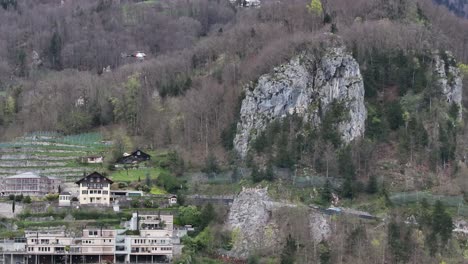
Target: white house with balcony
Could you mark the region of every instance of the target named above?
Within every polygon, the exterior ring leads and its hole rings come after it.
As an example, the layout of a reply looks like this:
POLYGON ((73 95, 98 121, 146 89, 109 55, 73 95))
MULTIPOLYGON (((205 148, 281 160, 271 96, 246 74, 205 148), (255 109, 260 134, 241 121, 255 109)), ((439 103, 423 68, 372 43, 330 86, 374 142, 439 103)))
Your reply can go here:
POLYGON ((79 201, 80 205, 101 205, 108 206, 111 204, 111 200, 110 187, 113 181, 104 176, 97 172, 94 172, 89 175, 83 178, 76 182, 79 186, 79 201))

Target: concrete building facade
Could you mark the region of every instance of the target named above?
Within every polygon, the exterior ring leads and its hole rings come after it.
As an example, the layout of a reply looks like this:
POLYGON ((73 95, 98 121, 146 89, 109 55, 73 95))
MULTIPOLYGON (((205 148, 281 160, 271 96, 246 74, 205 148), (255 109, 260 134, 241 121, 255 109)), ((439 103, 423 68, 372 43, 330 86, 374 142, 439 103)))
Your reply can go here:
POLYGON ((131 220, 127 222, 125 229, 87 228, 78 233, 68 232, 63 229, 47 229, 32 231, 25 231, 25 237, 8 244, 9 246, 3 246, 0 252, 0 263, 11 264, 24 263, 35 264, 109 263, 170 263, 173 257, 174 247, 180 246, 180 239, 178 231, 173 229, 173 215, 148 214, 142 215, 134 213, 131 220))
POLYGON ((0 179, 0 190, 2 195, 6 196, 11 194, 18 195, 22 194, 32 196, 40 196, 45 195, 49 193, 55 193, 59 191, 59 187, 62 183, 62 180, 57 178, 38 175, 32 172, 28 172, 0 179))

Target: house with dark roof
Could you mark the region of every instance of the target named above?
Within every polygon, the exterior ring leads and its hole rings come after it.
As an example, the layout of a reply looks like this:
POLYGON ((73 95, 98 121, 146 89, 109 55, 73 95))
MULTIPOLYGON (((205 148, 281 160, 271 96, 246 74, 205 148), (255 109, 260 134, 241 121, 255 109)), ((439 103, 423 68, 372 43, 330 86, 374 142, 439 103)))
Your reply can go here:
POLYGON ((125 155, 117 160, 116 163, 119 164, 128 165, 137 164, 141 162, 147 161, 151 159, 151 156, 148 154, 138 149, 132 153, 128 155, 125 155))
POLYGON ((80 205, 110 205, 111 199, 110 191, 110 187, 113 181, 108 178, 97 172, 94 172, 76 182, 79 186, 79 199, 80 205))

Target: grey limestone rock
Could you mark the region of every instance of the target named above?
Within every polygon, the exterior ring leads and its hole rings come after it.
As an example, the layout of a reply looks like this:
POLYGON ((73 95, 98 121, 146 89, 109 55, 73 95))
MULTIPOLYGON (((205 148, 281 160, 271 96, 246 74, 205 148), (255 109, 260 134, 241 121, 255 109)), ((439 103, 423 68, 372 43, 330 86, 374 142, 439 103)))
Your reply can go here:
POLYGON ((452 54, 449 52, 440 53, 439 51, 433 53, 433 75, 434 75, 436 84, 439 88, 444 98, 449 104, 454 103, 460 106, 460 119, 462 112, 462 91, 463 87, 462 80, 462 76, 460 70, 457 66, 454 58, 452 54))
POLYGON ((228 215, 227 228, 233 232, 235 238, 233 242, 233 247, 229 254, 234 257, 243 259, 247 258, 250 254, 257 252, 271 252, 272 255, 280 252, 285 238, 285 233, 281 226, 282 220, 279 219, 279 212, 286 208, 293 208, 300 211, 305 210, 306 231, 303 232, 309 232, 314 243, 318 243, 329 238, 331 231, 330 225, 326 217, 319 212, 305 208, 299 208, 294 204, 274 201, 269 197, 267 188, 244 188, 240 194, 235 198, 228 215))
POLYGON ((345 51, 343 46, 329 47, 319 59, 312 52, 305 52, 295 57, 288 63, 275 68, 271 73, 261 76, 255 85, 251 84, 246 91, 246 96, 242 103, 240 115, 240 120, 237 125, 237 132, 234 142, 234 147, 241 156, 245 157, 249 149, 249 143, 257 137, 259 133, 263 131, 270 122, 294 113, 304 118, 305 122, 310 122, 317 127, 333 102, 343 103, 348 111, 347 119, 337 125, 343 141, 347 143, 364 134, 367 113, 364 103, 364 87, 359 65, 351 55, 345 51))

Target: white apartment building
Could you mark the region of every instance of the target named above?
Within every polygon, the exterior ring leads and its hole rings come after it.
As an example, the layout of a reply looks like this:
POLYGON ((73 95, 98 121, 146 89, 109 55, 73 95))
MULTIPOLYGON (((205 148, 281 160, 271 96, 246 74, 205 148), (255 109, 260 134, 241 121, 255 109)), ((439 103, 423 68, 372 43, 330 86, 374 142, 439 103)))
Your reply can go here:
POLYGON ((169 263, 173 257, 174 244, 180 239, 174 235, 173 220, 173 216, 156 214, 150 215, 140 215, 134 213, 132 219, 127 223, 128 228, 120 230, 113 229, 91 228, 87 228, 77 233, 69 233, 62 229, 50 229, 38 231, 25 231, 25 237, 26 241, 25 246, 26 250, 24 254, 27 264, 90 263, 169 263))
POLYGON ((101 205, 110 206, 111 200, 110 187, 113 181, 105 177, 97 172, 94 172, 89 175, 83 178, 76 182, 79 186, 79 201, 80 205, 101 205))
POLYGON ((32 196, 41 196, 45 195, 49 193, 54 193, 58 191, 59 187, 62 183, 62 180, 57 178, 51 177, 42 176, 32 172, 28 172, 0 179, 0 194, 6 196, 11 194, 18 195, 22 194, 32 196))
POLYGON ((135 235, 124 235, 124 233, 120 232, 116 239, 116 260, 133 263, 145 262, 149 263, 170 261, 173 257, 174 232, 173 223, 173 216, 171 215, 149 214, 141 215, 135 212, 128 224, 130 233, 135 232, 135 235))

